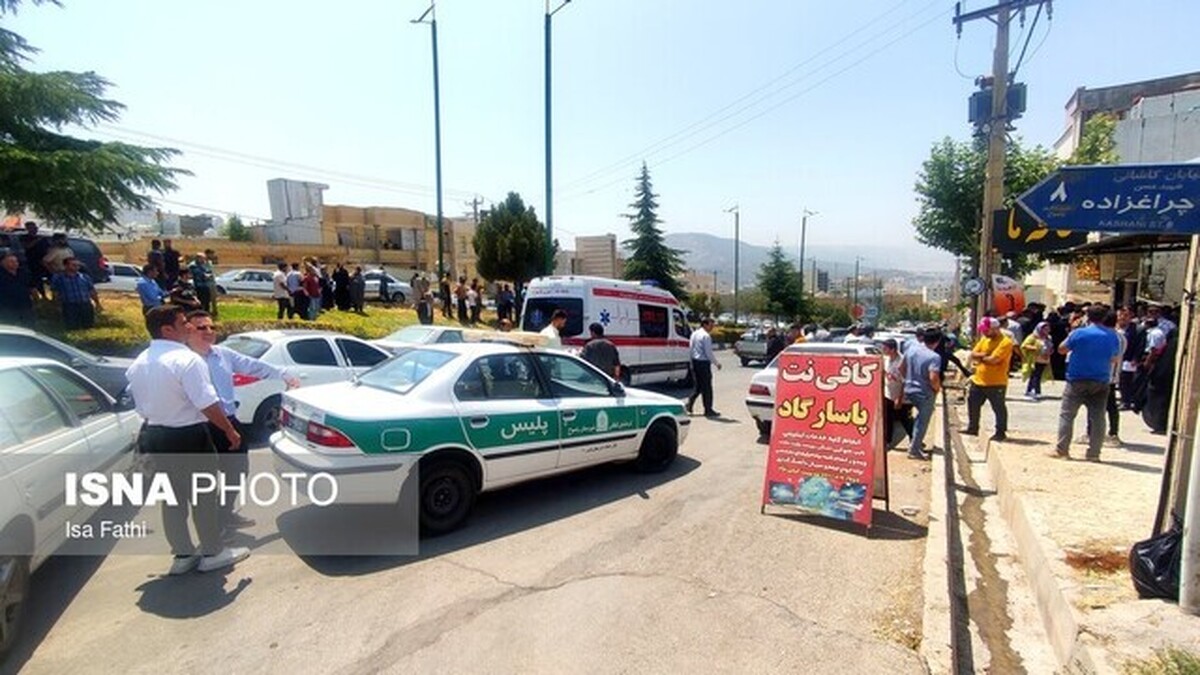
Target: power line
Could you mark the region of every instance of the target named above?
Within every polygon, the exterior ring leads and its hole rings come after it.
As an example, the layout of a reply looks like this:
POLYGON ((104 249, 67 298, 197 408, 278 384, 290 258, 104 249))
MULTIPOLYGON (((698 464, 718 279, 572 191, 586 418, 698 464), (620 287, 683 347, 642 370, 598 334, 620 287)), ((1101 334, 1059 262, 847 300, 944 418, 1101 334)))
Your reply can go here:
MULTIPOLYGON (((708 144, 772 112, 838 76, 848 71, 891 46, 914 34, 923 28, 944 17, 951 10, 944 10, 888 42, 867 53, 857 60, 800 91, 737 123, 683 150, 655 163, 656 167, 665 164, 708 144)), ((568 200, 592 194, 627 180, 627 177, 621 177, 597 187, 571 195, 561 199, 568 200)))
POLYGON ((218 213, 230 216, 235 215, 240 217, 244 216, 251 219, 261 221, 269 221, 272 219, 218 208, 209 206, 199 205, 172 200, 164 198, 158 198, 154 201, 166 204, 186 208, 197 209, 203 211, 218 213))
MULTIPOLYGON (((217 147, 125 128, 115 125, 102 123, 93 131, 119 139, 143 138, 189 148, 188 152, 213 159, 260 168, 294 170, 338 180, 344 183, 399 193, 430 197, 435 191, 432 186, 397 181, 321 168, 217 147)), ((451 189, 447 191, 467 197, 476 196, 477 192, 451 189)))
POLYGON ((934 0, 912 14, 842 54, 816 67, 813 71, 802 74, 791 82, 769 91, 776 84, 791 77, 803 67, 817 61, 856 36, 893 13, 910 0, 902 1, 844 36, 831 45, 794 65, 780 75, 691 124, 625 157, 581 177, 565 183, 560 189, 569 192, 595 179, 626 167, 631 162, 638 161, 685 140, 746 111, 798 84, 822 69, 833 64, 890 32, 898 25, 918 16, 941 0, 934 0), (744 105, 738 106, 749 99, 754 99, 744 105), (735 107, 732 113, 722 115, 735 107))
POLYGON ((1015 82, 1018 73, 1025 57, 1026 52, 1043 9, 1043 5, 1039 4, 1034 17, 1026 34, 1024 42, 1019 56, 1012 72, 1012 77, 1015 82))

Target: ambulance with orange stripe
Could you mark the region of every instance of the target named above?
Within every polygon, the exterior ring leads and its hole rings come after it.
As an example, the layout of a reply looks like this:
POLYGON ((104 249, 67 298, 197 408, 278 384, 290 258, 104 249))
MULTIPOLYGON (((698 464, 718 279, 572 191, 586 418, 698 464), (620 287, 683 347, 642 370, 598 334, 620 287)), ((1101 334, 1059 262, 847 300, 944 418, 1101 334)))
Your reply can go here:
POLYGON ((550 276, 533 279, 526 288, 521 325, 522 330, 536 332, 546 327, 555 309, 565 310, 569 318, 561 333, 564 346, 577 352, 590 338, 588 327, 593 322, 604 325, 605 337, 617 346, 622 364, 622 379, 628 386, 673 381, 690 382, 690 364, 689 341, 691 330, 680 302, 674 295, 650 282, 637 282, 585 276, 550 276))

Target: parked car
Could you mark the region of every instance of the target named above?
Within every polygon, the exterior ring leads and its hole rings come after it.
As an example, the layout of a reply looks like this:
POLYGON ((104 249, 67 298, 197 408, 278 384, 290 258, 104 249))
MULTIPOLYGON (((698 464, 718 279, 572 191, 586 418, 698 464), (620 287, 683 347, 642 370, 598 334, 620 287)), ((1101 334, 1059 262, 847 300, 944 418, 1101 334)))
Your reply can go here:
MULTIPOLYGON (((229 336, 222 344, 235 351, 285 369, 305 386, 350 380, 390 357, 389 353, 359 338, 335 332, 302 330, 272 330, 241 333, 229 336)), ((281 395, 286 388, 282 380, 266 380, 235 374, 234 380, 238 420, 260 434, 268 434, 278 429, 281 395)))
POLYGON ((392 333, 383 338, 371 341, 371 343, 394 354, 399 354, 416 347, 428 344, 460 343, 464 341, 462 327, 425 325, 419 326, 408 326, 392 333))
POLYGON ((768 349, 767 333, 760 330, 752 330, 743 333, 734 345, 734 351, 740 360, 742 367, 747 366, 756 361, 761 363, 766 361, 768 349))
POLYGON ((273 277, 274 271, 259 269, 236 269, 221 274, 216 277, 216 287, 219 295, 245 295, 269 297, 273 294, 273 277))
POLYGON ((849 343, 807 342, 790 345, 763 369, 752 377, 745 402, 760 435, 769 438, 774 415, 775 401, 775 386, 778 375, 777 363, 783 354, 839 354, 854 355, 881 354, 880 350, 875 344, 867 342, 849 343))
MULTIPOLYGON (((97 244, 92 240, 85 237, 67 234, 68 245, 81 265, 81 271, 87 273, 94 283, 99 284, 108 282, 110 274, 109 263, 97 244)), ((0 248, 7 248, 16 254, 22 265, 26 265, 25 252, 20 237, 24 234, 23 230, 22 231, 0 232, 0 248)), ((50 238, 50 233, 39 233, 39 238, 50 238)))
POLYGON ((577 357, 565 353, 497 343, 435 344, 405 352, 361 376, 355 382, 292 390, 283 395, 283 431, 272 436, 271 445, 281 471, 329 472, 338 476, 339 491, 362 501, 396 503, 402 482, 418 467, 421 530, 432 535, 452 530, 464 523, 479 492, 601 463, 632 460, 640 471, 662 471, 672 465, 690 423, 679 399, 621 385, 577 357))
POLYGON ((23 616, 30 610, 30 575, 66 542, 67 523, 85 522, 94 510, 84 505, 68 506, 63 488, 66 472, 125 471, 131 460, 141 420, 128 401, 120 404, 97 385, 59 362, 44 359, 0 357, 0 458, 0 659, 4 658, 17 639, 23 616))
POLYGON ((368 270, 363 273, 365 284, 364 296, 366 300, 380 300, 380 281, 385 275, 388 279, 388 302, 402 304, 412 297, 412 286, 407 282, 401 281, 392 275, 381 270, 368 270))
POLYGON ((0 357, 33 357, 50 359, 69 366, 88 377, 114 398, 119 398, 129 384, 124 374, 133 361, 126 358, 95 355, 32 330, 17 326, 0 325, 0 357))
POLYGON ((134 264, 111 262, 109 266, 110 275, 107 282, 96 283, 97 290, 104 291, 136 292, 137 284, 143 276, 140 267, 134 264))

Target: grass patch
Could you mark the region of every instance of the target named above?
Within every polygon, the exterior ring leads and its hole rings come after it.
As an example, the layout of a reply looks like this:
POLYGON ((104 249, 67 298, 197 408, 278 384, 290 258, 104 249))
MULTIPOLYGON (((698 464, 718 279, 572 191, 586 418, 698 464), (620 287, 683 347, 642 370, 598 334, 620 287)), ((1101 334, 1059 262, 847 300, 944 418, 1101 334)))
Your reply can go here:
POLYGON ((1122 668, 1122 672, 1126 675, 1200 675, 1200 655, 1174 646, 1156 650, 1150 658, 1129 661, 1122 668))
MULTIPOLYGON (((219 302, 218 334, 221 340, 231 334, 255 330, 283 329, 287 328, 336 331, 367 339, 379 339, 400 328, 418 323, 415 310, 407 307, 388 307, 369 303, 364 314, 331 310, 323 312, 316 321, 276 320, 276 303, 270 299, 222 297, 219 302)), ((113 356, 135 356, 149 343, 149 336, 145 328, 140 301, 135 294, 117 293, 104 293, 100 296, 104 311, 97 313, 95 328, 68 331, 64 329, 57 305, 50 302, 39 302, 37 306, 38 319, 37 330, 94 353, 113 356)), ((486 314, 481 318, 489 325, 494 321, 494 314, 486 314)), ((434 319, 437 324, 457 325, 438 316, 434 319)))

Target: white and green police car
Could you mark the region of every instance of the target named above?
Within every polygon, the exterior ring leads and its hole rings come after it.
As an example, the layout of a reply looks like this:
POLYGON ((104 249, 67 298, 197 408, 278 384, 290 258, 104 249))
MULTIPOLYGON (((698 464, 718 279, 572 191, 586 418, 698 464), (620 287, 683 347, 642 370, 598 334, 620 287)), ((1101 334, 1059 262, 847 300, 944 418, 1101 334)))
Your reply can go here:
POLYGON ((438 344, 409 351, 376 366, 353 381, 292 390, 283 397, 281 431, 272 436, 271 445, 281 471, 330 474, 339 482, 339 503, 394 501, 404 481, 415 471, 419 484, 420 521, 423 532, 434 534, 453 530, 465 520, 479 492, 596 464, 631 460, 637 469, 649 472, 665 470, 674 460, 688 430, 688 418, 679 399, 652 392, 624 387, 574 355, 508 344, 486 343, 438 344))

